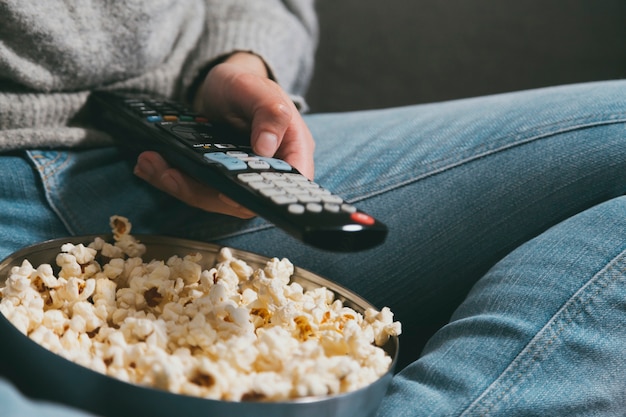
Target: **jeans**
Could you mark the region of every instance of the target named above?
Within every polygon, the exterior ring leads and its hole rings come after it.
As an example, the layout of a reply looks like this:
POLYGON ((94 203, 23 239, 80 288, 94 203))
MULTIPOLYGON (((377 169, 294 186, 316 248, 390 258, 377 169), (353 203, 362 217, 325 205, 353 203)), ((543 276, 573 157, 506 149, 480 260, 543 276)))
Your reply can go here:
MULTIPOLYGON (((316 181, 385 222, 391 231, 384 245, 359 253, 333 253, 306 247, 260 218, 245 221, 188 208, 132 176, 132 164, 114 148, 79 150, 37 150, 0 156, 0 258, 25 245, 60 236, 109 232, 108 219, 113 213, 129 217, 135 233, 154 233, 215 242, 270 256, 286 256, 297 265, 345 285, 379 307, 389 306, 403 326, 398 372, 380 409, 380 416, 436 416, 623 415, 626 408, 626 315, 625 260, 626 236, 626 180, 626 82, 614 81, 556 87, 401 108, 304 116, 316 140, 316 181)), ((10 410, 37 406, 21 398, 7 385, 0 385, 0 396, 14 399, 0 404, 10 410)), ((37 412, 53 416, 57 409, 48 405, 37 412)))

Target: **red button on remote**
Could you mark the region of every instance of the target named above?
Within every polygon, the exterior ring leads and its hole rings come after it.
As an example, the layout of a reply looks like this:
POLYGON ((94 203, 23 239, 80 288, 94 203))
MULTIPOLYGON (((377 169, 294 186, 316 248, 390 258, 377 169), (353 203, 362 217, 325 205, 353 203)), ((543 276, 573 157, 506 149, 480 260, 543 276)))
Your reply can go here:
POLYGON ((363 225, 371 226, 375 223, 375 219, 372 217, 364 213, 360 212, 355 212, 351 214, 351 219, 354 221, 363 225))

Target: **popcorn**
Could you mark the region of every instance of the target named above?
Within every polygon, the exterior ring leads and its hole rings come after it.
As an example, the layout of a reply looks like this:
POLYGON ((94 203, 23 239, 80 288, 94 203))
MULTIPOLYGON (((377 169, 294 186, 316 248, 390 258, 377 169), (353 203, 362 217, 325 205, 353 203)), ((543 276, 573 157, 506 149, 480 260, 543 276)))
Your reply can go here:
POLYGON ((144 262, 145 246, 130 234, 133 225, 124 217, 112 216, 110 220, 114 241, 109 243, 98 237, 88 245, 64 244, 56 257, 57 273, 48 263, 35 267, 26 261, 14 268, 0 291, 0 312, 22 332, 44 347, 83 366, 126 382, 167 390, 174 393, 228 401, 283 401, 299 397, 338 394, 356 390, 376 380, 389 369, 391 359, 380 346, 401 333, 400 323, 393 321, 393 314, 387 306, 381 310, 368 309, 362 314, 347 306, 325 287, 306 289, 291 280, 295 268, 289 260, 274 258, 257 270, 235 256, 230 248, 222 248, 217 255, 217 263, 208 269, 201 266, 202 255, 197 253, 144 262))

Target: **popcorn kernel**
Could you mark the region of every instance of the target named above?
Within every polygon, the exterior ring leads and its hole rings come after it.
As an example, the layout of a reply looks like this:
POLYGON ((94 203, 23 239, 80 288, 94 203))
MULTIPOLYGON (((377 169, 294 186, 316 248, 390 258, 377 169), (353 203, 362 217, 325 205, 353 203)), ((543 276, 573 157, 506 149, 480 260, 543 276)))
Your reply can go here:
POLYGON ((259 269, 234 256, 232 249, 224 248, 217 253, 217 265, 203 270, 200 253, 147 262, 141 259, 146 247, 131 235, 132 224, 125 217, 113 216, 109 219, 115 241, 110 243, 98 238, 88 245, 64 244, 56 257, 59 273, 55 276, 51 265, 43 264, 36 269, 27 261, 13 268, 0 293, 0 312, 22 332, 49 350, 90 369, 130 383, 150 386, 175 393, 229 401, 282 401, 308 395, 330 395, 353 391, 373 382, 389 369, 391 358, 379 347, 391 337, 401 334, 401 324, 393 321, 393 313, 386 307, 380 311, 369 309, 362 314, 346 306, 327 288, 306 289, 291 280, 295 266, 287 259, 272 258, 259 269))

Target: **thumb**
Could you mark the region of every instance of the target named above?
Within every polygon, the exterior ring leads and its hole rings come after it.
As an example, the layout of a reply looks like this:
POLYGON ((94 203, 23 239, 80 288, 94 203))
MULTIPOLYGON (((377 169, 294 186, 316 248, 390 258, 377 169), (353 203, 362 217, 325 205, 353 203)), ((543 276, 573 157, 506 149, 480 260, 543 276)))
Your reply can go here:
POLYGON ((261 156, 274 156, 280 145, 292 121, 293 116, 291 107, 279 100, 269 104, 260 104, 254 111, 252 119, 251 132, 251 145, 254 152, 261 156))

